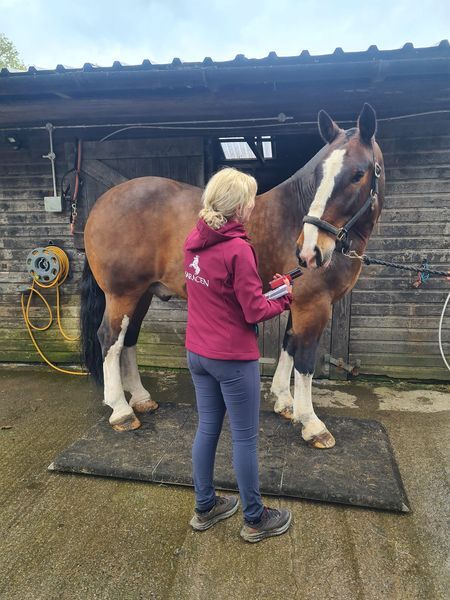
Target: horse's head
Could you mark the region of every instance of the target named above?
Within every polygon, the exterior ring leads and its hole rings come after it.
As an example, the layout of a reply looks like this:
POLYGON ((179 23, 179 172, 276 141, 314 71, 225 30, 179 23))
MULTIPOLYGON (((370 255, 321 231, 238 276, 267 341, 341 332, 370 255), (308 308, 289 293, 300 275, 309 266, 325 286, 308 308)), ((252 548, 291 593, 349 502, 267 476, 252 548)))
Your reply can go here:
POLYGON ((343 131, 324 110, 320 110, 318 117, 318 123, 320 134, 327 145, 322 152, 323 157, 314 170, 315 194, 307 215, 304 219, 304 225, 297 242, 297 255, 301 264, 307 268, 327 267, 330 263, 337 241, 345 243, 348 231, 351 227, 365 235, 368 227, 369 235, 381 209, 381 201, 378 197, 378 182, 381 177, 384 188, 384 171, 381 151, 374 138, 377 123, 374 109, 369 104, 365 104, 359 116, 356 128, 343 131))

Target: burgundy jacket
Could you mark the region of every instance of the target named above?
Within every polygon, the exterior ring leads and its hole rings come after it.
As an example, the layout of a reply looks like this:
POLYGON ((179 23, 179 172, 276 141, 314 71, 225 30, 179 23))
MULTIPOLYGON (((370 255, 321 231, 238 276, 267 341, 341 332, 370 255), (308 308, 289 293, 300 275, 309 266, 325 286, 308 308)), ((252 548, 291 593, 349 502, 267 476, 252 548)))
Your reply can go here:
POLYGON ((255 324, 273 317, 288 309, 293 297, 289 294, 275 300, 267 300, 262 293, 262 283, 257 270, 256 256, 242 224, 236 221, 229 221, 216 231, 200 219, 185 241, 184 248, 184 267, 188 300, 188 317, 186 339, 186 349, 208 358, 228 360, 256 360, 260 356, 258 346, 255 324))

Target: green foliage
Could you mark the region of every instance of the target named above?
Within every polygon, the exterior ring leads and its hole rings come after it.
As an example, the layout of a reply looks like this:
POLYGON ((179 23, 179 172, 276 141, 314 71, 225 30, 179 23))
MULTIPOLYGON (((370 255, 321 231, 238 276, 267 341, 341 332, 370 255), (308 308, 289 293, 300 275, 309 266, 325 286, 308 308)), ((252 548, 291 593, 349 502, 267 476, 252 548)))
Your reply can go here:
POLYGON ((0 33, 0 68, 10 68, 14 69, 25 70, 26 68, 25 64, 22 61, 17 50, 14 45, 12 41, 7 38, 3 33, 0 33))

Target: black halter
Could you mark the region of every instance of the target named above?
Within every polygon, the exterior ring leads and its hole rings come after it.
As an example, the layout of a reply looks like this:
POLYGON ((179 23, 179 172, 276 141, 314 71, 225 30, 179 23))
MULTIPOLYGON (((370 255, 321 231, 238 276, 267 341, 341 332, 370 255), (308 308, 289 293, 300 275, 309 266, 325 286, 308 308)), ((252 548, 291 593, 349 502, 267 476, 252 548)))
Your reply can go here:
POLYGON ((366 212, 369 207, 372 209, 377 199, 378 193, 378 183, 382 170, 380 164, 376 161, 374 156, 374 169, 372 177, 371 187, 368 198, 364 204, 348 222, 340 228, 338 228, 328 222, 316 217, 308 215, 304 216, 303 223, 308 223, 313 225, 324 231, 328 232, 334 236, 344 250, 348 249, 349 245, 348 240, 348 235, 350 230, 362 215, 366 212))

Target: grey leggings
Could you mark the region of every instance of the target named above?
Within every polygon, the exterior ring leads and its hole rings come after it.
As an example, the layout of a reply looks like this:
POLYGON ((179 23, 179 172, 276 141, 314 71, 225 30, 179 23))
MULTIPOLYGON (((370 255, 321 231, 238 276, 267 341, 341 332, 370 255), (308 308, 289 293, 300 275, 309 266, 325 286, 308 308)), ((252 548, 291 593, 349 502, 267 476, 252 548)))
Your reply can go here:
POLYGON ((226 411, 228 412, 233 444, 233 464, 237 480, 245 519, 250 522, 257 521, 261 516, 263 509, 259 488, 258 465, 258 446, 260 391, 260 377, 258 361, 235 361, 210 359, 188 351, 187 355, 189 368, 195 387, 199 419, 198 427, 192 451, 193 467, 193 475, 196 497, 196 508, 200 511, 209 510, 215 503, 215 491, 213 481, 214 465, 216 449, 226 411))

